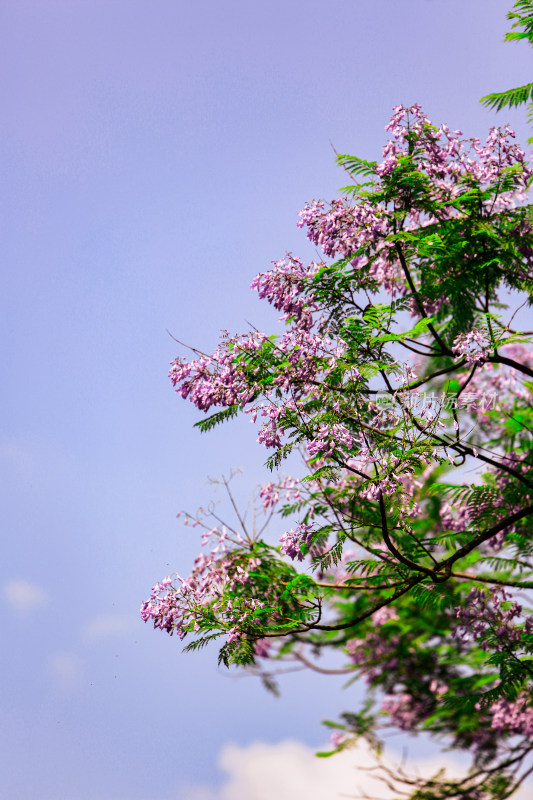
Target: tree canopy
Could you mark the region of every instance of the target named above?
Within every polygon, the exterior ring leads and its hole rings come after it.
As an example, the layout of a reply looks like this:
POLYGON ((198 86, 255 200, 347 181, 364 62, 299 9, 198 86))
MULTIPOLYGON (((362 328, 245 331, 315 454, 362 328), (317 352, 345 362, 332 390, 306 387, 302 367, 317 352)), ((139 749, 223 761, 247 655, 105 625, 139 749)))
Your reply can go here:
POLYGON ((533 629, 528 590, 533 587, 533 408, 533 331, 524 331, 523 317, 533 298, 533 226, 526 195, 532 174, 509 126, 491 129, 485 142, 431 122, 418 105, 394 108, 380 162, 340 154, 337 159, 349 178, 340 199, 311 202, 299 214, 299 224, 324 254, 324 260, 306 264, 290 253, 254 279, 251 287, 284 316, 286 332, 277 336, 252 329, 238 336, 224 333, 216 351, 175 359, 169 375, 178 393, 209 415, 197 424, 202 432, 241 413, 259 424, 258 440, 269 452, 267 464, 276 474, 258 493, 263 517, 252 525, 238 512, 235 526, 209 514, 199 516, 205 548, 188 577, 170 576, 155 585, 141 615, 163 630, 187 640, 190 651, 222 636, 220 663, 256 669, 272 685, 272 665, 291 659, 316 668, 322 651, 343 652, 348 673, 365 679, 369 702, 333 723, 333 752, 347 747, 361 735, 377 746, 380 730, 387 726, 411 732, 424 731, 473 755, 470 772, 461 780, 440 775, 429 781, 388 775, 397 797, 486 799, 509 797, 531 768, 533 629), (279 473, 291 453, 300 453, 304 474, 294 478, 279 473), (272 516, 285 528, 280 540, 273 543, 263 529, 272 516))

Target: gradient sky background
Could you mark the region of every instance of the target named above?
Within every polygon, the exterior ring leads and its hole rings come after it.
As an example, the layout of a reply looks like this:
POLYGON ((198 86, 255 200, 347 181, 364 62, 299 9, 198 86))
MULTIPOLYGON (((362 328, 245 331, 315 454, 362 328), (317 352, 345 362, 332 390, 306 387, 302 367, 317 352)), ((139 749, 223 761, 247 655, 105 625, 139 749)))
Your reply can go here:
POLYGON ((203 437, 191 427, 200 414, 174 395, 167 377, 168 362, 181 351, 165 330, 203 349, 213 349, 221 328, 276 327, 276 316, 248 290, 251 279, 289 249, 307 259, 316 255, 295 223, 298 210, 313 197, 333 198, 345 181, 330 147, 372 159, 379 157, 392 105, 421 103, 431 119, 483 138, 491 124, 513 123, 523 143, 527 136, 524 111, 495 115, 479 106, 479 96, 530 81, 531 53, 525 44, 502 44, 510 0, 290 0, 283 2, 152 0, 4 0, 0 6, 3 206, 2 425, 0 444, 3 539, 0 585, 3 634, 0 681, 3 696, 0 795, 18 800, 252 800, 269 796, 236 785, 235 752, 251 764, 259 751, 280 756, 267 771, 290 777, 290 738, 303 756, 301 774, 312 774, 306 758, 328 738, 319 721, 357 706, 358 687, 342 691, 342 679, 298 674, 283 679, 281 701, 269 696, 253 678, 237 679, 217 669, 214 651, 182 656, 180 643, 142 624, 138 609, 154 582, 175 569, 186 574, 198 549, 198 537, 174 518, 180 508, 192 510, 210 498, 206 478, 243 466, 239 495, 268 476, 255 429, 243 420, 203 437), (228 774, 234 773, 233 790, 216 764, 221 754, 228 774))

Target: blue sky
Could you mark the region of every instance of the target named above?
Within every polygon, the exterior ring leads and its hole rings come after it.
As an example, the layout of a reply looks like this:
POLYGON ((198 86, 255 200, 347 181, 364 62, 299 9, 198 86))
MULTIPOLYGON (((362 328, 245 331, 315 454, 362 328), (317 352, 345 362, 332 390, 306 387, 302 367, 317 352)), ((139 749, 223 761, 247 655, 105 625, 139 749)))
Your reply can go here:
POLYGON ((333 198, 344 181, 331 150, 378 158, 392 105, 420 102, 431 118, 482 138, 490 125, 511 121, 524 143, 528 135, 522 110, 496 116, 479 106, 480 95, 529 81, 532 60, 526 44, 502 44, 510 0, 292 0, 280 2, 142 0, 5 0, 0 10, 2 133, 2 373, 4 380, 0 457, 4 537, 0 582, 4 643, 0 672, 3 696, 1 794, 18 800, 184 800, 224 791, 217 761, 232 743, 244 749, 259 741, 273 747, 290 738, 313 751, 327 738, 319 720, 355 706, 361 690, 315 675, 285 676, 282 700, 273 699, 252 678, 236 679, 216 669, 214 652, 182 656, 180 643, 141 624, 138 611, 153 582, 174 569, 186 573, 198 548, 197 538, 174 518, 181 508, 193 510, 210 498, 206 478, 242 466, 241 496, 267 476, 253 426, 243 420, 204 437, 191 428, 199 413, 174 395, 167 377, 168 363, 180 351, 165 330, 203 349, 213 348, 221 328, 276 327, 276 317, 247 289, 254 276, 290 250, 308 259, 316 254, 296 225, 297 211, 313 197, 333 198))

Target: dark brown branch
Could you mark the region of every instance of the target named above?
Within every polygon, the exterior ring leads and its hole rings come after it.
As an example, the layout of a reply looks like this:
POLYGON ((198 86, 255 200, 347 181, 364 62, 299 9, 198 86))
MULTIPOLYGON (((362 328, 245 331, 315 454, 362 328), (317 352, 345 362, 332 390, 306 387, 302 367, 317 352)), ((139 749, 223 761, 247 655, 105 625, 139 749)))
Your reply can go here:
POLYGON ((526 375, 533 378, 533 370, 526 366, 526 365, 501 355, 488 357, 486 360, 491 363, 497 364, 501 363, 511 367, 516 370, 521 372, 526 375))
POLYGON ((375 585, 343 584, 331 584, 324 582, 314 581, 315 585, 325 588, 329 588, 337 590, 370 591, 386 590, 389 589, 404 585, 405 581, 399 581, 388 584, 375 585))
MULTIPOLYGON (((327 631, 340 630, 353 627, 371 616, 377 611, 393 602, 408 592, 412 588, 423 581, 429 575, 437 582, 441 583, 449 579, 451 575, 451 565, 465 556, 481 544, 494 536, 506 527, 533 513, 533 504, 511 515, 477 536, 469 544, 464 546, 453 555, 438 565, 432 570, 423 569, 424 573, 406 581, 405 585, 400 588, 390 596, 377 602, 369 609, 352 620, 334 625, 311 624, 306 630, 313 628, 327 631)), ((421 570, 420 565, 415 565, 413 569, 421 570)))
MULTIPOLYGON (((427 315, 424 308, 423 303, 413 282, 404 254, 399 242, 395 242, 395 246, 403 271, 412 294, 420 314, 423 319, 428 319, 427 315)), ((448 347, 442 339, 432 324, 428 323, 428 329, 431 333, 441 349, 441 355, 452 355, 452 351, 448 347)))
POLYGON ((451 565, 471 552, 484 542, 490 539, 509 526, 532 514, 533 512, 533 505, 530 505, 525 508, 518 511, 493 526, 487 530, 479 534, 466 545, 461 548, 455 553, 447 559, 439 564, 432 572, 436 573, 443 571, 450 573, 451 569, 451 565))
POLYGON ((382 525, 382 532, 385 543, 390 552, 403 564, 410 569, 423 573, 426 575, 433 575, 433 571, 412 561, 401 553, 396 547, 389 536, 387 523, 386 510, 383 498, 383 494, 380 489, 379 496, 379 503, 382 525))
POLYGON ((373 615, 377 611, 386 606, 406 593, 415 585, 425 579, 426 575, 420 575, 419 577, 411 578, 403 587, 399 589, 389 597, 378 602, 365 612, 359 615, 354 619, 344 623, 340 623, 336 625, 315 625, 314 628, 322 630, 340 630, 353 627, 362 621, 373 615))
POLYGON ((396 390, 391 389, 393 392, 402 389, 407 390, 411 390, 417 388, 425 383, 426 383, 441 375, 451 372, 455 371, 465 365, 467 361, 463 360, 456 364, 441 369, 434 372, 430 375, 425 378, 416 381, 410 384, 405 385, 396 390))
POLYGON ((505 586, 510 586, 518 588, 528 589, 533 588, 533 581, 517 581, 494 578, 467 573, 457 572, 451 572, 450 577, 458 578, 468 580, 505 586))

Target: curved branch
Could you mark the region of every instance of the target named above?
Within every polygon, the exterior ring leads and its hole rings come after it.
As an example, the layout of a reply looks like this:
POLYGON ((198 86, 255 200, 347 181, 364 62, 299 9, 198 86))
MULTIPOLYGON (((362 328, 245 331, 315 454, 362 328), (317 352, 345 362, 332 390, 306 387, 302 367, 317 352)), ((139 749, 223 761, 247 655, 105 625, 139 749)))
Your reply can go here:
POLYGON ((316 672, 327 675, 337 675, 342 674, 353 673, 353 668, 329 669, 320 667, 315 664, 309 660, 298 651, 293 651, 292 655, 298 660, 306 666, 316 672))
MULTIPOLYGON (((395 246, 403 271, 412 294, 420 314, 423 319, 428 319, 421 299, 415 286, 409 271, 408 265, 399 242, 395 242, 395 246)), ((448 347, 442 339, 432 324, 428 323, 428 329, 431 333, 441 349, 441 355, 452 355, 452 351, 448 347)))
POLYGON ((491 363, 497 364, 501 363, 506 365, 532 378, 533 378, 533 370, 526 365, 504 356, 498 355, 489 357, 486 360, 491 363))
POLYGON ((533 588, 533 581, 516 581, 493 578, 468 573, 456 572, 451 571, 450 577, 458 578, 468 580, 504 586, 510 586, 523 589, 529 589, 533 588))
POLYGON ((353 627, 362 621, 373 615, 377 611, 393 602, 401 596, 405 594, 415 585, 421 582, 426 578, 425 574, 409 580, 405 585, 390 596, 378 602, 365 612, 359 615, 354 619, 347 622, 334 625, 315 625, 314 628, 329 631, 346 629, 353 627))
POLYGON ((426 575, 433 576, 433 570, 427 568, 412 561, 401 553, 396 547, 389 536, 385 506, 381 489, 379 492, 379 503, 382 525, 382 531, 384 540, 389 550, 399 561, 410 569, 413 569, 426 575))
MULTIPOLYGON (((507 527, 532 514, 533 514, 533 505, 530 505, 516 512, 475 537, 469 544, 465 545, 447 559, 439 564, 433 572, 436 573, 451 568, 451 565, 471 552, 484 542, 493 537, 507 527)), ((469 533, 465 530, 464 533, 469 533)))

